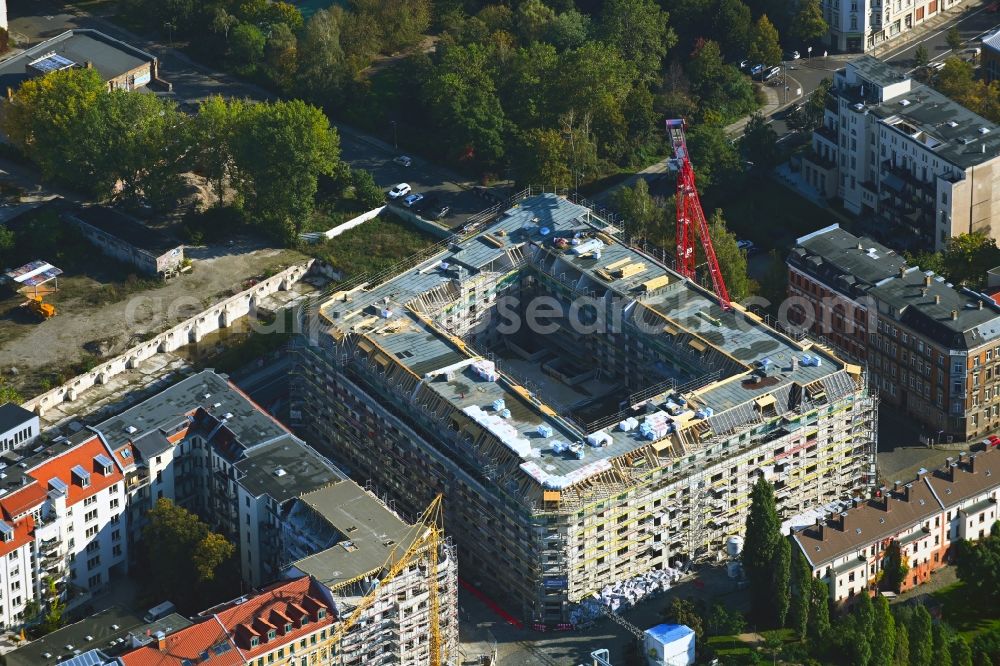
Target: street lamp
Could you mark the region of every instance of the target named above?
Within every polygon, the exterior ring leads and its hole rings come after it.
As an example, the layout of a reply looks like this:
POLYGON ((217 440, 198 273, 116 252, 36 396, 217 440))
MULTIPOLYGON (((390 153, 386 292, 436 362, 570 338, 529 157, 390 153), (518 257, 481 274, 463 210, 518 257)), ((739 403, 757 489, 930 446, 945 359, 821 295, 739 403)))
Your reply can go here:
POLYGON ((807 59, 811 59, 811 53, 813 49, 813 47, 812 46, 808 46, 807 49, 807 59))

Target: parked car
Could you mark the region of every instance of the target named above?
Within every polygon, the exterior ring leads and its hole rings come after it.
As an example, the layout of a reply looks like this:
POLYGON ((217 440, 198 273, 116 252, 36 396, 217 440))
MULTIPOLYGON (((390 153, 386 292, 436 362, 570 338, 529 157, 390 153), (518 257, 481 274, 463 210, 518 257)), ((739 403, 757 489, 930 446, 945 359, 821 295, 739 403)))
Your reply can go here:
POLYGON ((413 193, 405 197, 403 201, 406 206, 411 208, 416 204, 424 198, 422 194, 417 193, 413 193))
POLYGON ((737 240, 737 245, 739 249, 744 251, 748 254, 753 253, 756 249, 755 245, 752 241, 746 240, 737 240))
POLYGON ((410 193, 412 188, 408 183, 399 183, 389 190, 388 195, 390 199, 397 199, 410 193))
POLYGON ((979 59, 981 52, 981 48, 968 48, 963 52, 962 57, 966 61, 975 63, 979 59))
POLYGON ((763 80, 767 81, 772 79, 777 76, 781 73, 781 68, 776 66, 769 69, 762 77, 763 80))
POLYGON ((424 196, 417 206, 413 207, 419 212, 427 211, 440 204, 439 197, 435 194, 431 193, 424 196))
POLYGON ((787 53, 787 59, 790 60, 795 60, 800 59, 800 53, 796 50, 794 50, 787 53))
POLYGON ((393 159, 393 162, 404 167, 410 167, 412 164, 412 158, 404 155, 400 155, 393 159))
POLYGON ((447 216, 450 211, 450 207, 446 205, 441 205, 439 204, 431 208, 426 209, 425 215, 430 219, 435 220, 439 220, 447 216))
POLYGON ((739 66, 740 70, 746 70, 749 66, 750 61, 746 59, 740 61, 739 66))
POLYGON ((756 76, 762 74, 765 69, 765 65, 762 63, 760 63, 755 65, 751 68, 750 72, 752 76, 756 76))

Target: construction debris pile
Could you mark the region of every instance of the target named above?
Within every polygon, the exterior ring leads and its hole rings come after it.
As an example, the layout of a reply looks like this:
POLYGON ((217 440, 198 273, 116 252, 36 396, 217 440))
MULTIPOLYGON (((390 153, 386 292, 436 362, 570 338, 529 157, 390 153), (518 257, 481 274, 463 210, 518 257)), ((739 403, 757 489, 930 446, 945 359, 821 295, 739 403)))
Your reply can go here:
POLYGON ((570 622, 575 625, 586 624, 609 612, 619 613, 642 601, 655 596, 667 590, 683 576, 679 569, 666 568, 647 572, 636 577, 605 586, 600 593, 581 601, 578 607, 571 611, 570 622))

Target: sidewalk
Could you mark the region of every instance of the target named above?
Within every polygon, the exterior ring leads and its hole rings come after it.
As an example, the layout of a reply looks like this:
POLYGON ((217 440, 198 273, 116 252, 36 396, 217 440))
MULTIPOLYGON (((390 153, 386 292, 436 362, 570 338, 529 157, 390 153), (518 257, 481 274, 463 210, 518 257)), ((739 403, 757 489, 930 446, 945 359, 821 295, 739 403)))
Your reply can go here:
POLYGON ((941 11, 933 18, 929 19, 898 37, 887 41, 873 48, 868 54, 881 59, 887 59, 900 50, 916 41, 922 41, 951 22, 964 18, 982 7, 978 4, 971 4, 964 7, 954 7, 941 11))

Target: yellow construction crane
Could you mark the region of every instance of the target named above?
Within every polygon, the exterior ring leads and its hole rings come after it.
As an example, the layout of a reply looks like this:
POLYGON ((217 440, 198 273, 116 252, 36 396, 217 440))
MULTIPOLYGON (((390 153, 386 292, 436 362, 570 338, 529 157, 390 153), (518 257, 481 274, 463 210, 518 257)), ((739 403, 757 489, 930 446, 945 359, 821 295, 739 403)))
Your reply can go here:
POLYGON ((420 531, 401 555, 397 554, 398 549, 406 544, 397 544, 381 569, 388 571, 363 598, 347 619, 340 623, 333 635, 333 644, 338 644, 376 599, 380 588, 390 583, 398 574, 415 561, 425 556, 420 552, 427 548, 426 556, 429 561, 428 583, 430 606, 430 665, 440 666, 443 662, 439 617, 438 573, 437 573, 439 550, 443 540, 443 516, 442 503, 443 495, 438 494, 417 521, 412 529, 420 531))

